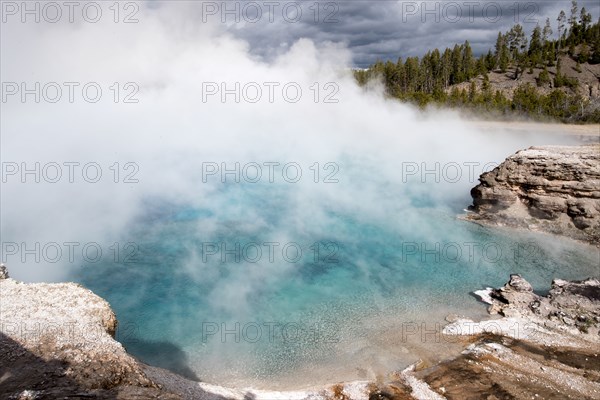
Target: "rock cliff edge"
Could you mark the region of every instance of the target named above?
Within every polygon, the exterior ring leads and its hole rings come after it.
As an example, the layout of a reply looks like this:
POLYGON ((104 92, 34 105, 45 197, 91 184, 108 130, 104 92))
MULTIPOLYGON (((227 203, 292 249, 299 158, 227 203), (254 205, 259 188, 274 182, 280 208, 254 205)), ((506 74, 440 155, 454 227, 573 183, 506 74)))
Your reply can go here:
POLYGON ((472 189, 473 204, 468 219, 491 224, 523 228, 567 236, 574 239, 600 245, 600 144, 577 146, 552 146, 534 147, 520 151, 506 159, 503 163, 493 170, 481 175, 479 185, 472 189))

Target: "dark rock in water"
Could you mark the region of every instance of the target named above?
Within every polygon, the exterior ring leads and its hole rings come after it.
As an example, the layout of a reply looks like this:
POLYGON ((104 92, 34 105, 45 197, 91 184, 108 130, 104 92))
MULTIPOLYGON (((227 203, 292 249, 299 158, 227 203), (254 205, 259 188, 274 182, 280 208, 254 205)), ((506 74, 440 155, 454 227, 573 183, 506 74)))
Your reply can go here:
POLYGON ((511 273, 509 282, 505 285, 505 289, 507 287, 514 289, 518 292, 533 292, 533 289, 531 285, 524 279, 518 274, 512 274, 511 273))
POLYGON ((8 271, 5 265, 4 264, 0 264, 0 280, 3 279, 8 279, 9 277, 8 271))
POLYGON ((522 309, 528 309, 531 303, 537 300, 538 296, 534 293, 531 285, 518 274, 511 274, 510 279, 502 288, 491 290, 490 295, 492 302, 489 310, 491 314, 495 314, 500 313, 506 316, 512 316, 519 315, 522 309))
POLYGON ((509 317, 528 317, 533 315, 537 318, 543 318, 560 322, 578 329, 582 332, 596 331, 600 336, 600 280, 592 278, 581 281, 567 281, 558 279, 553 281, 551 289, 546 297, 536 295, 528 282, 519 275, 513 274, 508 282, 501 288, 490 290, 491 303, 489 310, 491 314, 499 314, 509 317))
POLYGON ((480 184, 472 189, 473 205, 469 208, 475 213, 469 214, 468 219, 499 225, 524 228, 557 234, 600 245, 600 145, 585 145, 583 146, 552 146, 534 147, 517 152, 492 171, 482 174, 480 178, 480 184))

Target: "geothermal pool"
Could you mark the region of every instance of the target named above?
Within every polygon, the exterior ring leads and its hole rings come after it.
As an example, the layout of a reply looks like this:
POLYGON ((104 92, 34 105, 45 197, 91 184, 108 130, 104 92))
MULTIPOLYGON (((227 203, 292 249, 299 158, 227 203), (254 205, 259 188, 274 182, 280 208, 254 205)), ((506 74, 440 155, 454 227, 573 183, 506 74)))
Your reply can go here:
POLYGON ((446 315, 457 314, 475 318, 486 317, 485 306, 468 293, 486 286, 498 287, 506 282, 510 273, 520 273, 539 290, 547 289, 553 278, 578 279, 597 273, 598 252, 591 247, 543 235, 486 228, 456 218, 470 202, 467 189, 463 194, 435 200, 418 187, 429 186, 419 178, 389 185, 382 174, 370 177, 368 183, 359 181, 365 169, 355 162, 340 162, 340 171, 352 171, 353 180, 346 175, 328 186, 311 178, 292 183, 263 180, 255 183, 212 176, 214 188, 193 204, 146 200, 143 210, 123 234, 121 244, 130 239, 130 246, 114 261, 84 265, 71 276, 110 302, 120 321, 119 340, 139 359, 206 382, 235 386, 285 388, 377 377, 421 359, 430 363, 458 352, 460 345, 439 335, 446 315), (361 193, 362 184, 379 186, 369 204, 361 193), (365 203, 334 200, 353 190, 365 203))
MULTIPOLYGON (((456 218, 472 202, 469 194, 479 175, 518 150, 534 145, 571 144, 577 140, 548 132, 525 124, 518 133, 505 131, 504 122, 491 129, 467 123, 456 113, 439 109, 420 110, 386 98, 381 84, 358 87, 352 73, 353 53, 342 43, 318 43, 293 35, 265 58, 219 19, 199 24, 201 2, 150 2, 138 11, 139 23, 115 23, 108 8, 100 23, 63 23, 24 24, 17 16, 2 26, 2 41, 2 81, 29 89, 2 105, 0 156, 2 160, 1 220, 2 256, 14 279, 30 282, 77 281, 109 301, 120 322, 117 338, 139 359, 206 382, 242 387, 288 388, 357 379, 373 379, 420 359, 430 363, 458 351, 460 346, 438 336, 446 314, 486 317, 486 308, 468 293, 480 288, 505 284, 510 273, 520 273, 538 289, 547 289, 552 278, 581 279, 598 272, 598 249, 548 236, 486 228, 456 218), (276 100, 243 96, 206 96, 206 88, 250 88, 270 82, 277 85, 276 100), (291 83, 304 94, 293 101, 283 98, 281 89, 291 83), (97 102, 80 95, 89 84, 104 90, 97 102), (63 88, 63 98, 47 100, 46 89, 63 88), (65 84, 75 84, 77 96, 71 101, 65 84), (75 257, 64 243, 76 244, 75 257), (91 243, 92 254, 81 253, 91 243)), ((276 38, 265 25, 245 24, 276 38)))
MULTIPOLYGON (((79 160, 97 160, 106 173, 98 184, 85 181, 29 184, 12 179, 3 195, 2 230, 3 242, 24 246, 5 260, 14 278, 26 281, 75 281, 84 285, 110 302, 120 323, 117 338, 138 359, 202 381, 236 387, 290 389, 342 381, 374 379, 421 359, 430 364, 458 353, 463 345, 440 335, 446 315, 457 314, 477 319, 487 317, 486 307, 470 294, 477 289, 503 286, 511 273, 520 273, 539 290, 547 290, 553 278, 582 279, 598 273, 599 249, 564 239, 534 233, 484 227, 457 218, 471 202, 470 189, 478 183, 478 176, 518 150, 537 144, 570 144, 577 139, 543 132, 483 132, 455 116, 419 117, 405 106, 381 103, 381 115, 368 121, 385 121, 380 129, 365 130, 359 125, 338 127, 331 113, 345 114, 346 106, 330 109, 320 118, 334 127, 330 130, 311 120, 302 126, 274 130, 242 129, 234 119, 224 120, 219 136, 184 125, 167 134, 161 129, 141 131, 139 144, 109 142, 99 137, 92 143, 107 144, 102 159, 86 137, 73 144, 91 153, 79 160), (37 262, 27 249, 78 242, 74 260, 64 248, 61 257, 43 253, 37 262), (123 182, 126 162, 132 160, 139 166, 134 182, 123 182), (102 252, 100 259, 82 252, 85 243, 94 243, 102 252), (114 160, 120 160, 121 181, 114 182, 114 160)), ((177 127, 177 112, 167 119, 177 127)))

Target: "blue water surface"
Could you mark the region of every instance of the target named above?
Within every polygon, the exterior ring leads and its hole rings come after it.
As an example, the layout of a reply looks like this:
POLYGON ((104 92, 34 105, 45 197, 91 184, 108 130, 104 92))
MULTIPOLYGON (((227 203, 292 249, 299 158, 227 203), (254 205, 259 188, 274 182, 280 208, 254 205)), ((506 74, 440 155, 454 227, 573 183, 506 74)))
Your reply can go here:
POLYGON ((109 301, 120 321, 118 338, 135 357, 203 381, 233 385, 269 384, 306 370, 331 370, 331 364, 347 366, 347 372, 322 379, 360 378, 362 369, 389 357, 385 368, 402 367, 415 354, 435 350, 437 345, 403 340, 402 333, 407 324, 440 322, 448 312, 481 318, 486 308, 469 293, 477 289, 504 285, 511 273, 520 273, 542 293, 554 278, 580 279, 597 273, 598 253, 587 246, 545 235, 484 227, 456 218, 470 199, 460 196, 440 203, 419 192, 396 207, 393 195, 404 196, 409 192, 389 193, 390 199, 381 201, 388 211, 371 215, 365 211, 379 206, 339 207, 329 198, 301 197, 305 188, 265 183, 234 183, 222 185, 194 205, 149 198, 140 217, 134 221, 122 239, 135 244, 128 258, 82 266, 74 278, 109 301), (390 357, 390 349, 402 349, 405 358, 390 357))

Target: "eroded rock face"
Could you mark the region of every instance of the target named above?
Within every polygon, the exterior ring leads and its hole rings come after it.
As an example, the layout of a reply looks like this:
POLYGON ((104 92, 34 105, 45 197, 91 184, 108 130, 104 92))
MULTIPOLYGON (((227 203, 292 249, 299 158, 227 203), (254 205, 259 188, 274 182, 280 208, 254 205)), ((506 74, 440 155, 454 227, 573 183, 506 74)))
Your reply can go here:
POLYGON ((586 145, 584 146, 552 146, 534 147, 520 151, 508 158, 494 170, 481 175, 479 184, 471 192, 473 199, 472 213, 467 218, 494 224, 525 228, 563 235, 600 245, 600 145, 586 145))

